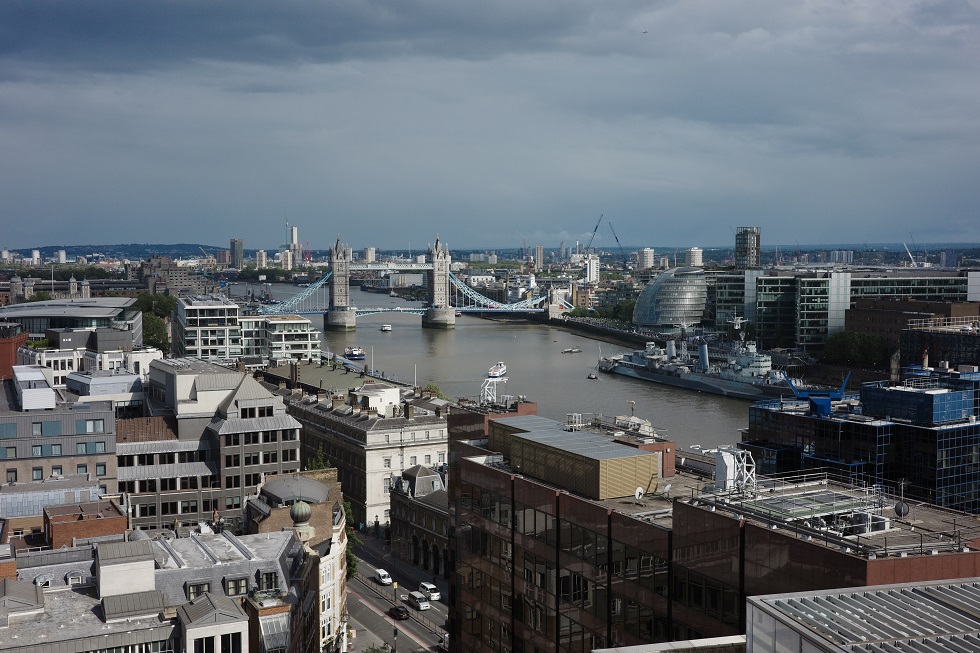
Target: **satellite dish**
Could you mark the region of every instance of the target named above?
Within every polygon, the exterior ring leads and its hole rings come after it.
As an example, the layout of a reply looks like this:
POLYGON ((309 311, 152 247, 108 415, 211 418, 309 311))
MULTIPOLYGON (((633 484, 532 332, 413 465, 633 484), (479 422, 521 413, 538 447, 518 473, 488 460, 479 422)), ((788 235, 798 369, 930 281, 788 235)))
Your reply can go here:
POLYGON ((635 499, 639 500, 642 499, 643 495, 644 495, 644 491, 642 487, 637 487, 634 494, 635 499))
POLYGON ((671 488, 671 484, 669 482, 664 488, 662 494, 665 496, 669 496, 669 492, 671 488))
POLYGON ((895 514, 900 518, 904 517, 908 514, 910 510, 909 506, 906 502, 902 501, 898 501, 894 507, 895 514))

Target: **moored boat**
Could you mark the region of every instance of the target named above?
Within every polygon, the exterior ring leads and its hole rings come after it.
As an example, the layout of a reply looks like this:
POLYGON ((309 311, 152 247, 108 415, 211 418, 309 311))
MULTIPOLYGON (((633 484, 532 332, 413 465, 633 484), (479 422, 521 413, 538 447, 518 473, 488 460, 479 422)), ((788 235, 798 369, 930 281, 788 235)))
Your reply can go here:
POLYGON ((504 362, 501 361, 490 367, 487 374, 489 378, 501 378, 505 376, 507 372, 507 368, 504 362))

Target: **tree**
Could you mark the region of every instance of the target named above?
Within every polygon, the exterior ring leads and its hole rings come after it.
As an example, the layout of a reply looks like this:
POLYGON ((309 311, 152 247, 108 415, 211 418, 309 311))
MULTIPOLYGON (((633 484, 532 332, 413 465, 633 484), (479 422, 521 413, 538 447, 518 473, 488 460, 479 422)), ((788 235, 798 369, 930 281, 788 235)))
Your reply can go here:
POLYGON ((444 400, 449 400, 441 391, 438 385, 434 383, 430 383, 425 386, 424 391, 429 392, 431 395, 444 400))
POLYGON ((316 452, 308 460, 306 464, 306 470, 313 470, 328 469, 332 467, 331 463, 325 460, 323 456, 322 445, 318 445, 316 452))
POLYGON ((150 314, 166 320, 170 319, 172 312, 177 308, 177 298, 173 296, 148 293, 141 293, 137 298, 134 307, 145 315, 150 314))
POLYGON ((157 348, 166 353, 170 351, 170 340, 167 334, 166 326, 163 319, 151 313, 144 313, 143 318, 143 341, 145 345, 157 348))
POLYGON ((879 336, 859 331, 845 331, 833 335, 828 338, 821 355, 822 362, 832 364, 847 365, 866 368, 887 368, 890 354, 885 340, 879 336))
POLYGON ((26 301, 31 302, 48 301, 54 299, 50 292, 46 291, 40 291, 33 294, 31 298, 26 301))
POLYGON ((347 580, 353 577, 357 574, 358 560, 354 551, 354 546, 360 546, 362 542, 355 528, 351 505, 349 501, 345 500, 343 504, 348 532, 348 540, 345 554, 347 567, 346 574, 347 580))

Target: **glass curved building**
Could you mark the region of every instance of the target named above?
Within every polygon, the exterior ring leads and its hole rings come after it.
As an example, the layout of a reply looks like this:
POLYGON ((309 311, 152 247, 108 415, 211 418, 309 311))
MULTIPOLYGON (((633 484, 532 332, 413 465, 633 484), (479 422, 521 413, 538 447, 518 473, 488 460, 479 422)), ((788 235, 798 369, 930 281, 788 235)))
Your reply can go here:
POLYGON ((666 270, 644 288, 636 302, 633 315, 633 323, 640 326, 650 326, 693 325, 701 322, 707 299, 707 285, 703 269, 696 267, 680 267, 666 270))

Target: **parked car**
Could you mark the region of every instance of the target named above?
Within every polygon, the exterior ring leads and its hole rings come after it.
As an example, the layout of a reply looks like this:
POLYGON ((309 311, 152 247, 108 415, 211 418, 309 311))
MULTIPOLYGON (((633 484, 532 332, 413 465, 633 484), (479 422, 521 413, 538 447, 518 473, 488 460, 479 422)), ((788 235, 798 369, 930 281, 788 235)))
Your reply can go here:
POLYGON ((390 576, 387 571, 381 568, 375 569, 374 576, 376 582, 382 585, 392 585, 392 580, 390 576))
POLYGON ((406 620, 410 618, 410 614, 407 608, 401 605, 397 605, 392 607, 388 610, 388 614, 394 619, 399 620, 406 620))
POLYGON ((433 583, 427 582, 421 582, 418 591, 427 597, 431 601, 440 601, 441 595, 437 587, 433 583))

